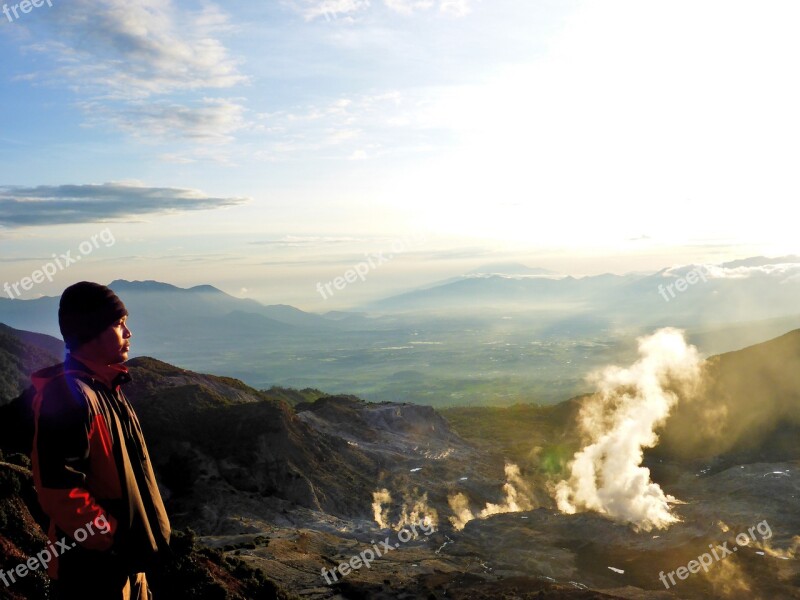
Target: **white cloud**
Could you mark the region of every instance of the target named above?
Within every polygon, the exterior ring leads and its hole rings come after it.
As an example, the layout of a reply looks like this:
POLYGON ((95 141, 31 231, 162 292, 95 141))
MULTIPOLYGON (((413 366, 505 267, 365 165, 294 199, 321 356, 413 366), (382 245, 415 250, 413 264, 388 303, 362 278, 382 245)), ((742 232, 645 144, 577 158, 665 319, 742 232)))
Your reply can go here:
POLYGON ((206 2, 201 10, 193 11, 182 8, 170 0, 75 0, 52 12, 50 23, 49 41, 33 45, 28 49, 47 54, 57 66, 54 71, 30 73, 24 76, 32 81, 65 88, 78 97, 77 105, 85 110, 89 124, 111 125, 138 138, 159 141, 181 139, 197 144, 228 142, 244 124, 244 107, 233 100, 208 98, 188 102, 184 95, 205 90, 221 90, 247 82, 237 63, 218 36, 233 31, 227 15, 214 5, 206 2))
POLYGON ((396 91, 379 94, 367 94, 347 98, 329 99, 316 104, 297 107, 290 110, 263 114, 258 116, 259 126, 253 130, 267 135, 269 142, 259 142, 260 147, 254 154, 261 159, 276 160, 301 156, 308 157, 314 154, 327 158, 363 159, 393 153, 426 151, 419 140, 429 141, 436 138, 435 131, 428 130, 429 124, 418 120, 416 100, 411 97, 407 98, 396 91))
POLYGON ((39 186, 35 187, 7 186, 0 187, 0 225, 8 227, 34 226, 130 220, 142 215, 151 215, 214 209, 235 206, 247 202, 249 198, 237 197, 213 197, 195 189, 149 187, 137 182, 113 182, 102 184, 39 186))
POLYGON ((42 47, 62 65, 55 75, 61 81, 66 80, 73 89, 109 98, 124 99, 144 98, 179 91, 227 88, 243 82, 247 79, 239 73, 237 64, 221 41, 213 36, 230 29, 227 17, 215 6, 208 4, 199 12, 182 10, 169 0, 74 0, 54 16, 54 39, 42 47))
POLYGON ((411 14, 419 10, 427 10, 434 6, 435 4, 433 0, 384 0, 384 4, 393 11, 403 14, 411 14))
POLYGON ((800 275, 800 261, 793 262, 776 262, 772 264, 765 264, 754 266, 748 266, 726 267, 722 265, 686 265, 670 268, 664 271, 663 276, 669 278, 675 278, 684 277, 689 271, 700 270, 707 279, 744 279, 767 278, 779 279, 783 283, 798 279, 800 275))
MULTIPOLYGON (((306 20, 313 20, 321 17, 330 20, 343 16, 349 17, 365 11, 371 7, 370 0, 305 0, 301 2, 295 1, 294 5, 306 20)), ((437 8, 440 13, 450 16, 462 17, 472 12, 470 7, 472 0, 383 0, 383 4, 393 12, 404 15, 409 15, 437 8)))
POLYGON ((317 18, 323 17, 328 20, 334 19, 340 16, 348 16, 369 8, 370 4, 369 0, 304 0, 302 3, 294 3, 306 20, 313 20, 317 18))
POLYGON ((440 0, 439 7, 440 12, 454 16, 459 17, 465 16, 471 12, 470 0, 440 0))
POLYGON ((389 8, 394 11, 401 14, 408 15, 418 12, 427 11, 436 7, 440 13, 451 16, 460 17, 465 16, 471 12, 471 0, 429 0, 384 0, 384 4, 389 8))
POLYGON ((121 108, 112 109, 98 102, 88 103, 86 107, 91 124, 109 124, 136 137, 152 141, 154 137, 166 141, 177 136, 188 139, 208 143, 225 143, 232 140, 232 134, 245 127, 244 107, 236 102, 225 99, 211 99, 207 98, 192 106, 164 102, 132 102, 121 108))

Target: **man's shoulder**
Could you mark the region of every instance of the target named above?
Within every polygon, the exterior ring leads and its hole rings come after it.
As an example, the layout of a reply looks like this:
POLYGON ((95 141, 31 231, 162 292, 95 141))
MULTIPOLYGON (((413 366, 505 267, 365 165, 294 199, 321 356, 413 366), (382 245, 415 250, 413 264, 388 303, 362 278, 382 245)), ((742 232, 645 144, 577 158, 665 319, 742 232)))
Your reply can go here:
POLYGON ((41 411, 55 416, 60 415, 77 414, 82 415, 87 412, 89 398, 94 395, 91 379, 87 377, 85 373, 65 370, 63 363, 50 368, 49 372, 42 375, 48 375, 47 380, 40 384, 42 398, 41 411))

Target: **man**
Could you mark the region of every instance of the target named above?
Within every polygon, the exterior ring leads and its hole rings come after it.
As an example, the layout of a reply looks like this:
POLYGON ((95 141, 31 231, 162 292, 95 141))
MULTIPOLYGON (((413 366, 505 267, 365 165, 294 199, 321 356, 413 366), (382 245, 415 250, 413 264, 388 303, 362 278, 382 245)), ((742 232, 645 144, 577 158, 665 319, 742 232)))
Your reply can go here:
POLYGON ((81 282, 67 288, 61 296, 58 317, 67 352, 65 362, 33 373, 35 429, 32 454, 34 481, 41 506, 50 519, 48 535, 53 556, 47 565, 58 598, 73 600, 145 600, 150 597, 144 570, 168 550, 170 526, 160 495, 138 419, 120 387, 132 378, 123 364, 128 358, 131 334, 127 326, 127 309, 111 289, 95 283, 81 282))

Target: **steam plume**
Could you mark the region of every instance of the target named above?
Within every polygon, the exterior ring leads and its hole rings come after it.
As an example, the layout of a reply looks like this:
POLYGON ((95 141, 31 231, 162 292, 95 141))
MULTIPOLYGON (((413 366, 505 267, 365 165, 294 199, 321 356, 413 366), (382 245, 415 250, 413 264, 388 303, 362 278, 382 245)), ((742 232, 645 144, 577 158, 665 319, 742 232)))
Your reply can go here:
POLYGON ((381 529, 389 528, 390 526, 388 522, 389 518, 389 508, 382 505, 386 504, 387 505, 391 503, 391 496, 389 491, 386 488, 373 492, 373 501, 372 506, 374 515, 374 519, 381 529))
POLYGON ((455 529, 460 531, 465 527, 467 523, 475 518, 469 506, 469 499, 463 492, 448 496, 448 503, 454 514, 449 520, 455 529))
POLYGON ((687 345, 681 331, 667 327, 639 340, 639 359, 628 368, 609 367, 591 376, 599 391, 586 402, 579 413, 580 426, 588 441, 587 445, 573 456, 570 479, 559 482, 554 489, 556 502, 560 511, 571 514, 580 511, 596 511, 645 531, 665 528, 679 519, 671 512, 670 504, 678 501, 664 492, 657 483, 651 482, 649 469, 641 466, 644 448, 654 447, 659 440, 654 430, 666 421, 680 394, 687 397, 694 394, 700 381, 702 362, 695 347, 687 345))
POLYGON ((485 508, 478 514, 479 518, 485 518, 491 515, 512 512, 518 512, 531 510, 534 508, 533 495, 529 487, 523 480, 520 473, 519 467, 515 464, 507 463, 505 467, 506 483, 504 484, 505 500, 501 505, 487 503, 485 508))
POLYGON ((463 529, 467 522, 477 517, 483 519, 495 514, 533 510, 535 506, 534 496, 530 488, 522 478, 518 465, 506 463, 505 468, 506 482, 504 486, 505 498, 502 504, 487 503, 484 509, 475 516, 469 506, 469 501, 466 495, 461 492, 448 497, 448 503, 455 515, 450 517, 450 522, 457 531, 463 529))
POLYGON ((754 544, 754 546, 759 547, 764 551, 767 556, 788 560, 792 560, 800 558, 800 536, 797 535, 792 538, 791 544, 786 549, 782 550, 771 545, 766 541, 762 541, 754 544))
POLYGON ((408 525, 417 524, 424 521, 434 527, 438 526, 438 513, 435 508, 428 506, 427 491, 419 497, 416 488, 412 494, 406 494, 396 522, 392 525, 390 511, 393 497, 387 488, 373 492, 373 500, 372 504, 374 519, 380 528, 388 528, 399 530, 408 525))

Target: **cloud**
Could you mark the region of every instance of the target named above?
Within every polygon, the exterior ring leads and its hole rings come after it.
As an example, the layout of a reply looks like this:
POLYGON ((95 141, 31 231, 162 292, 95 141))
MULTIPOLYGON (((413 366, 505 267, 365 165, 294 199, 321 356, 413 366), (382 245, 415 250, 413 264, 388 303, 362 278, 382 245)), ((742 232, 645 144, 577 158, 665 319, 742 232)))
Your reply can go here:
POLYGON ((23 262, 44 261, 49 260, 49 256, 44 255, 42 256, 35 256, 13 257, 0 257, 0 263, 10 263, 23 262))
POLYGON ((384 4, 393 11, 403 14, 411 14, 419 10, 427 10, 434 6, 435 2, 432 0, 384 0, 384 4))
POLYGON ((295 3, 296 8, 301 12, 306 20, 313 20, 320 17, 324 17, 328 20, 334 19, 341 15, 350 15, 369 8, 370 4, 369 0, 306 0, 301 3, 295 3))
POLYGON ((214 88, 228 88, 247 80, 238 70, 238 65, 214 34, 230 29, 227 18, 218 8, 208 3, 201 11, 180 10, 169 0, 140 0, 133 2, 118 0, 75 0, 53 17, 57 20, 54 41, 44 44, 42 50, 59 52, 52 55, 61 65, 56 75, 66 79, 71 87, 107 97, 119 99, 143 98, 156 94, 214 88))
POLYGON ((470 4, 469 0, 440 0, 439 7, 440 12, 454 16, 461 17, 466 16, 471 10, 470 4))
POLYGON ((218 35, 232 30, 227 17, 219 8, 209 3, 194 11, 179 7, 172 1, 75 0, 68 5, 53 11, 43 23, 53 30, 40 34, 49 41, 30 45, 26 50, 45 54, 57 66, 49 72, 28 73, 16 78, 68 89, 79 96, 78 106, 86 112, 89 124, 108 125, 139 138, 172 139, 176 137, 194 142, 215 143, 231 141, 231 134, 244 125, 244 108, 232 100, 207 98, 191 103, 186 103, 185 94, 202 90, 228 89, 248 81, 218 35))
MULTIPOLYGON (((231 100, 205 98, 196 105, 192 106, 162 102, 149 103, 135 102, 119 109, 111 109, 97 102, 88 103, 85 107, 90 115, 90 124, 103 126, 109 124, 136 137, 150 140, 154 136, 162 140, 167 140, 177 135, 183 138, 208 143, 226 143, 232 141, 232 134, 245 126, 245 107, 231 100)), ((180 161, 193 162, 189 157, 181 157, 180 161)))
POLYGON ((248 243, 255 245, 270 245, 286 247, 306 247, 335 245, 347 243, 371 241, 377 238, 360 238, 344 236, 335 237, 333 236, 304 236, 286 235, 282 239, 268 240, 261 240, 248 243))
POLYGON ((101 185, 93 184, 27 187, 11 186, 0 186, 0 226, 11 227, 37 226, 126 220, 139 216, 214 209, 238 205, 247 202, 247 198, 234 197, 228 198, 210 197, 197 190, 174 188, 157 188, 127 183, 106 183, 101 185))
POLYGON ((230 166, 237 165, 242 156, 238 148, 223 144, 231 138, 226 137, 220 139, 218 143, 213 144, 207 143, 204 145, 196 145, 189 148, 182 148, 175 152, 167 152, 159 155, 159 159, 167 163, 184 165, 200 162, 209 162, 224 166, 230 166))
MULTIPOLYGON (((310 21, 322 17, 328 20, 336 19, 340 16, 351 17, 370 8, 371 4, 369 0, 305 0, 301 2, 295 2, 294 7, 301 13, 305 19, 310 21)), ((471 0, 383 0, 383 4, 393 12, 404 15, 409 15, 437 8, 441 14, 450 16, 463 17, 471 12, 471 0)))
MULTIPOLYGON (((365 251, 373 252, 390 247, 394 238, 298 238, 294 236, 288 236, 282 240, 270 240, 249 242, 253 245, 269 245, 276 249, 299 248, 306 251, 302 256, 282 259, 273 257, 269 260, 257 262, 261 265, 279 266, 328 265, 350 266, 364 260, 365 251), (345 245, 346 249, 336 252, 345 245)), ((445 261, 483 260, 487 258, 497 259, 499 254, 490 248, 473 247, 464 248, 407 250, 404 255, 425 263, 445 261)))
POLYGON ((435 148, 450 141, 449 134, 429 120, 424 112, 426 90, 412 90, 405 93, 390 91, 379 94, 354 95, 348 98, 328 98, 319 102, 276 112, 260 114, 257 118, 259 124, 257 131, 266 135, 271 140, 252 153, 259 159, 272 161, 296 157, 308 158, 311 153, 324 158, 347 160, 367 160, 408 153, 429 153, 435 148))
POLYGON ((749 259, 754 264, 740 264, 748 261, 736 261, 719 265, 688 265, 674 266, 663 271, 662 276, 666 278, 676 278, 685 277, 687 273, 693 270, 701 270, 705 278, 717 280, 738 280, 762 278, 768 278, 779 279, 786 282, 800 278, 800 260, 795 257, 783 257, 771 260, 761 257, 749 259), (725 266, 727 265, 740 265, 738 266, 725 266))

